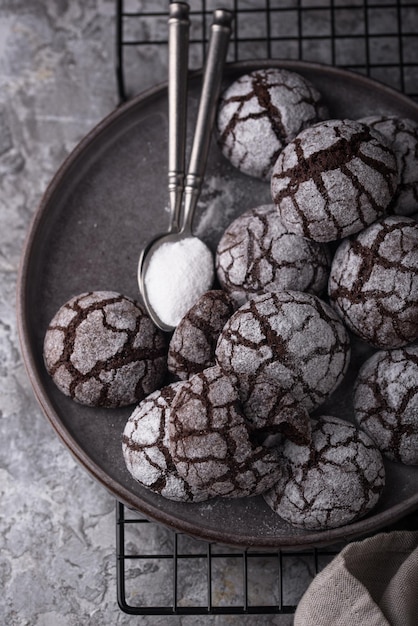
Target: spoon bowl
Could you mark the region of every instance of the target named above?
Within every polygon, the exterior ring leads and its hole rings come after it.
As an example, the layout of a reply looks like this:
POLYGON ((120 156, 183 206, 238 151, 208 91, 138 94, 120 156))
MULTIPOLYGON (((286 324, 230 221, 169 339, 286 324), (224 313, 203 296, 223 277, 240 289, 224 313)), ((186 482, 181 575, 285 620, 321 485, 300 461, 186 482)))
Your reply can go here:
POLYGON ((163 235, 157 239, 153 240, 144 250, 139 263, 138 280, 143 299, 149 315, 154 323, 165 332, 170 332, 176 327, 180 320, 202 294, 211 288, 214 278, 214 268, 212 252, 201 239, 195 237, 190 233, 185 231, 181 233, 175 232, 163 235))

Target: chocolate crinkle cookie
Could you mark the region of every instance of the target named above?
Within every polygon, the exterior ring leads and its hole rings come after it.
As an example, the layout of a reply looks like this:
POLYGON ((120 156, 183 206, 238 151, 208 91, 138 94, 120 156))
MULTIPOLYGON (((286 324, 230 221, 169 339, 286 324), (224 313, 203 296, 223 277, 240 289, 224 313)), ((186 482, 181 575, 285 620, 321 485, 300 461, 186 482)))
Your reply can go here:
POLYGON ((399 179, 397 192, 394 197, 391 209, 395 214, 406 215, 413 215, 418 209, 418 123, 410 119, 393 116, 375 116, 364 117, 360 121, 369 125, 371 129, 377 131, 385 138, 392 149, 397 159, 399 179))
POLYGON ((355 417, 360 427, 368 433, 382 453, 391 460, 410 465, 418 465, 418 345, 398 349, 378 351, 367 360, 361 368, 354 386, 354 405, 355 417))
POLYGON ((418 224, 413 218, 397 216, 389 216, 375 223, 354 237, 348 239, 341 243, 334 256, 331 268, 329 283, 329 295, 331 303, 349 329, 365 341, 378 348, 384 349, 402 347, 418 339, 418 224))
POLYGON ((168 425, 172 401, 184 382, 176 382, 152 393, 137 406, 127 421, 123 434, 122 445, 123 456, 128 470, 135 480, 148 489, 168 499, 178 501, 201 501, 207 499, 207 495, 202 489, 196 490, 180 477, 171 456, 168 437, 168 425))
POLYGON ((232 301, 228 294, 221 290, 211 290, 203 294, 182 319, 175 329, 169 344, 168 355, 168 370, 178 379, 185 380, 194 374, 215 364, 215 348, 221 330, 235 309, 232 301))
POLYGON ((347 369, 350 357, 350 344, 347 331, 338 316, 328 304, 311 294, 288 290, 257 295, 237 310, 226 324, 220 336, 216 350, 216 360, 224 371, 237 377, 238 385, 243 384, 246 390, 260 383, 271 381, 278 385, 282 391, 290 394, 309 411, 322 404, 342 380, 347 369))
POLYGON ((282 222, 274 205, 263 205, 246 211, 232 222, 224 232, 217 247, 216 260, 217 277, 222 287, 233 299, 238 307, 245 303, 252 295, 266 291, 275 291, 289 289, 303 291, 320 295, 327 286, 331 257, 327 245, 312 241, 290 232, 282 222))
POLYGON ((264 495, 265 501, 282 519, 298 527, 308 530, 324 530, 342 526, 363 517, 377 504, 385 484, 385 472, 382 456, 368 435, 349 423, 332 416, 321 416, 312 421, 312 436, 310 446, 300 446, 288 440, 280 447, 284 465, 283 473, 276 485, 264 495))
POLYGON ((281 149, 303 129, 328 117, 328 111, 319 92, 307 79, 296 73, 282 69, 269 68, 257 70, 241 76, 226 89, 221 98, 217 118, 217 126, 219 134, 219 143, 223 153, 235 167, 246 174, 269 181, 273 166, 281 149))
POLYGON ((232 498, 254 496, 266 491, 278 480, 281 472, 280 464, 276 452, 253 442, 241 408, 236 390, 230 378, 224 374, 219 367, 215 366, 196 374, 186 381, 176 395, 171 405, 169 428, 170 450, 179 475, 194 489, 203 491, 213 497, 218 496, 232 498))
POLYGON ((50 323, 45 335, 43 351, 46 369, 59 389, 66 395, 78 402, 89 406, 114 408, 136 403, 161 385, 167 370, 167 348, 164 335, 152 322, 141 306, 126 296, 111 291, 96 291, 82 294, 72 298, 60 308, 50 323))
POLYGON ((367 125, 354 120, 327 120, 303 131, 281 152, 275 164, 271 180, 272 197, 283 222, 290 231, 315 241, 329 241, 341 239, 363 229, 384 215, 397 189, 398 175, 396 157, 383 138, 379 138, 367 125))
POLYGON ((327 286, 331 257, 327 244, 310 241, 289 231, 282 222, 273 204, 256 207, 248 210, 233 221, 224 232, 219 242, 216 254, 216 272, 221 286, 233 299, 238 307, 255 294, 266 291, 277 291, 289 289, 320 295, 327 286))

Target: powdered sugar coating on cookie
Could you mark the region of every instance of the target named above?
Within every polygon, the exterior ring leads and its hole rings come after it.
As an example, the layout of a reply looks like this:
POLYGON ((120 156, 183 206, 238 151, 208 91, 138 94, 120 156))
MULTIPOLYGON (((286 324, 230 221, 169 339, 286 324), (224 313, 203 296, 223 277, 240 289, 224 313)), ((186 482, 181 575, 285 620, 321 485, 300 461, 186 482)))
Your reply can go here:
POLYGON ((303 131, 280 153, 274 168, 271 181, 272 197, 283 222, 290 231, 316 241, 328 241, 337 240, 359 231, 384 215, 396 191, 398 180, 397 162, 394 153, 383 140, 379 140, 366 124, 350 120, 327 120, 303 131))
POLYGON ((296 526, 309 530, 324 530, 339 527, 361 518, 377 504, 385 484, 385 473, 382 456, 368 435, 347 422, 331 416, 321 416, 312 422, 312 437, 310 446, 299 446, 289 441, 285 442, 281 449, 286 466, 286 470, 275 486, 264 495, 266 503, 283 519, 296 526))
POLYGON ((240 77, 230 85, 222 95, 218 111, 217 124, 219 135, 219 142, 223 153, 236 168, 245 173, 265 180, 269 180, 273 166, 281 149, 303 129, 319 121, 328 117, 328 112, 317 89, 306 79, 297 73, 282 69, 260 69, 240 77))
POLYGON ((184 380, 194 374, 215 364, 215 348, 221 330, 234 311, 234 306, 228 294, 221 290, 211 290, 203 294, 183 318, 175 329, 169 344, 167 364, 170 372, 179 379, 184 380))
POLYGON ((354 388, 354 408, 356 420, 360 427, 368 433, 382 453, 389 459, 411 465, 418 465, 418 346, 410 346, 403 348, 391 350, 378 351, 367 360, 360 369, 354 388))
POLYGON ((378 348, 395 348, 404 346, 418 338, 418 223, 410 217, 390 216, 375 223, 354 237, 343 242, 336 251, 331 268, 329 283, 329 294, 331 303, 349 329, 370 344, 378 348))
POLYGON ((221 333, 216 350, 217 361, 224 371, 237 377, 238 385, 243 380, 246 388, 267 381, 274 381, 284 392, 288 392, 309 411, 323 403, 343 379, 350 357, 350 347, 348 335, 341 321, 331 307, 314 295, 290 290, 256 295, 233 314, 221 333))
POLYGON ((44 338, 44 359, 47 371, 61 391, 76 401, 89 406, 114 407, 124 406, 138 402, 161 385, 167 369, 166 362, 167 347, 163 334, 152 322, 141 306, 129 298, 115 292, 99 291, 81 294, 71 299, 60 308, 50 323, 44 338))
POLYGON ((404 215, 413 215, 418 209, 418 123, 410 119, 393 116, 369 116, 358 120, 367 124, 374 130, 379 132, 385 138, 392 149, 397 159, 399 178, 398 188, 391 209, 395 214, 404 215))
POLYGON ((182 478, 178 474, 169 449, 168 427, 171 404, 176 394, 184 383, 176 382, 152 393, 137 406, 129 418, 124 429, 122 443, 123 456, 128 470, 135 480, 148 489, 169 499, 177 501, 203 501, 208 497, 203 490, 195 490, 182 478))
POLYGON ((194 489, 202 490, 212 496, 219 496, 231 498, 253 496, 261 493, 272 486, 280 474, 280 465, 275 452, 252 442, 249 430, 242 414, 236 390, 230 379, 222 373, 219 367, 215 366, 195 375, 185 382, 172 403, 169 428, 170 450, 178 472, 194 489))
POLYGON ((327 285, 330 265, 330 255, 327 245, 311 241, 290 232, 282 222, 274 205, 263 205, 246 211, 232 222, 223 234, 217 248, 216 259, 216 268, 218 279, 223 289, 228 292, 239 307, 253 295, 265 291, 275 291, 289 289, 303 291, 320 295, 327 285))
POLYGON ((254 381, 254 384, 244 384, 250 382, 250 378, 240 376, 239 395, 243 413, 247 424, 252 431, 263 437, 263 445, 271 446, 271 442, 286 437, 298 444, 306 444, 310 441, 311 431, 311 424, 308 411, 289 393, 284 392, 279 386, 271 381, 254 381))

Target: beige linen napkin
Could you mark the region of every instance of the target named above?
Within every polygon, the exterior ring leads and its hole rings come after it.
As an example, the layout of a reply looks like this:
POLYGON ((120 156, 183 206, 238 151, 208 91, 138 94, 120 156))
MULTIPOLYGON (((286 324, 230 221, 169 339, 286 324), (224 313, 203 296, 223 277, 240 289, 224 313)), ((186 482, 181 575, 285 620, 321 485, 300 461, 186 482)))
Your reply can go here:
POLYGON ((381 534, 348 545, 316 576, 300 601, 294 616, 294 626, 418 626, 418 532, 406 531, 395 531, 381 534))

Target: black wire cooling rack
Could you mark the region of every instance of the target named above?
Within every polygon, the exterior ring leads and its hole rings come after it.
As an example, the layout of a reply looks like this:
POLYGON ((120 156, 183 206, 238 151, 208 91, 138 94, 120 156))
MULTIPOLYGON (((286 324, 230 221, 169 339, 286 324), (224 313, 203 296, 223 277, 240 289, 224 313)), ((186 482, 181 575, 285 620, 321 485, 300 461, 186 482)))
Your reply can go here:
MULTIPOLYGON (((294 612, 298 601, 311 580, 343 546, 294 552, 285 550, 270 552, 240 551, 195 540, 149 521, 117 501, 116 516, 117 544, 117 589, 119 606, 125 613, 141 615, 285 614, 294 612), (271 583, 266 585, 266 572, 271 583)), ((318 62, 353 70, 378 80, 418 100, 418 6, 417 1, 363 0, 189 0, 192 22, 190 45, 190 69, 198 69, 204 62, 212 9, 222 6, 235 12, 234 29, 227 61, 270 58, 318 62)), ((166 77, 168 0, 116 0, 116 69, 118 94, 121 102, 166 77), (146 67, 137 68, 145 60, 146 67)), ((414 514, 402 521, 401 527, 418 529, 418 515, 414 514)))
MULTIPOLYGON (((274 58, 318 62, 353 70, 383 82, 414 98, 418 99, 418 4, 415 0, 287 0, 190 0, 192 27, 190 43, 191 61, 195 68, 203 66, 211 14, 214 8, 221 6, 235 12, 234 29, 227 61, 274 58)), ((148 55, 152 78, 165 78, 165 58, 167 42, 167 0, 117 0, 117 21, 116 38, 118 91, 121 101, 128 99, 132 92, 144 86, 134 83, 139 74, 135 52, 142 48, 142 58, 148 55), (152 62, 161 65, 159 76, 152 62)))
POLYGON ((157 615, 212 615, 293 614, 298 600, 310 581, 341 549, 342 545, 319 549, 264 551, 240 550, 205 542, 162 527, 146 519, 118 502, 116 510, 117 545, 117 582, 118 602, 121 609, 128 614, 157 615))
MULTIPOLYGON (((118 604, 125 613, 137 615, 216 615, 293 614, 300 598, 315 575, 329 563, 345 544, 341 543, 327 547, 300 550, 282 549, 275 551, 240 550, 195 539, 183 534, 166 528, 155 522, 147 520, 138 513, 117 502, 116 507, 117 579, 118 604)), ((418 530, 418 510, 383 530, 418 530)))

